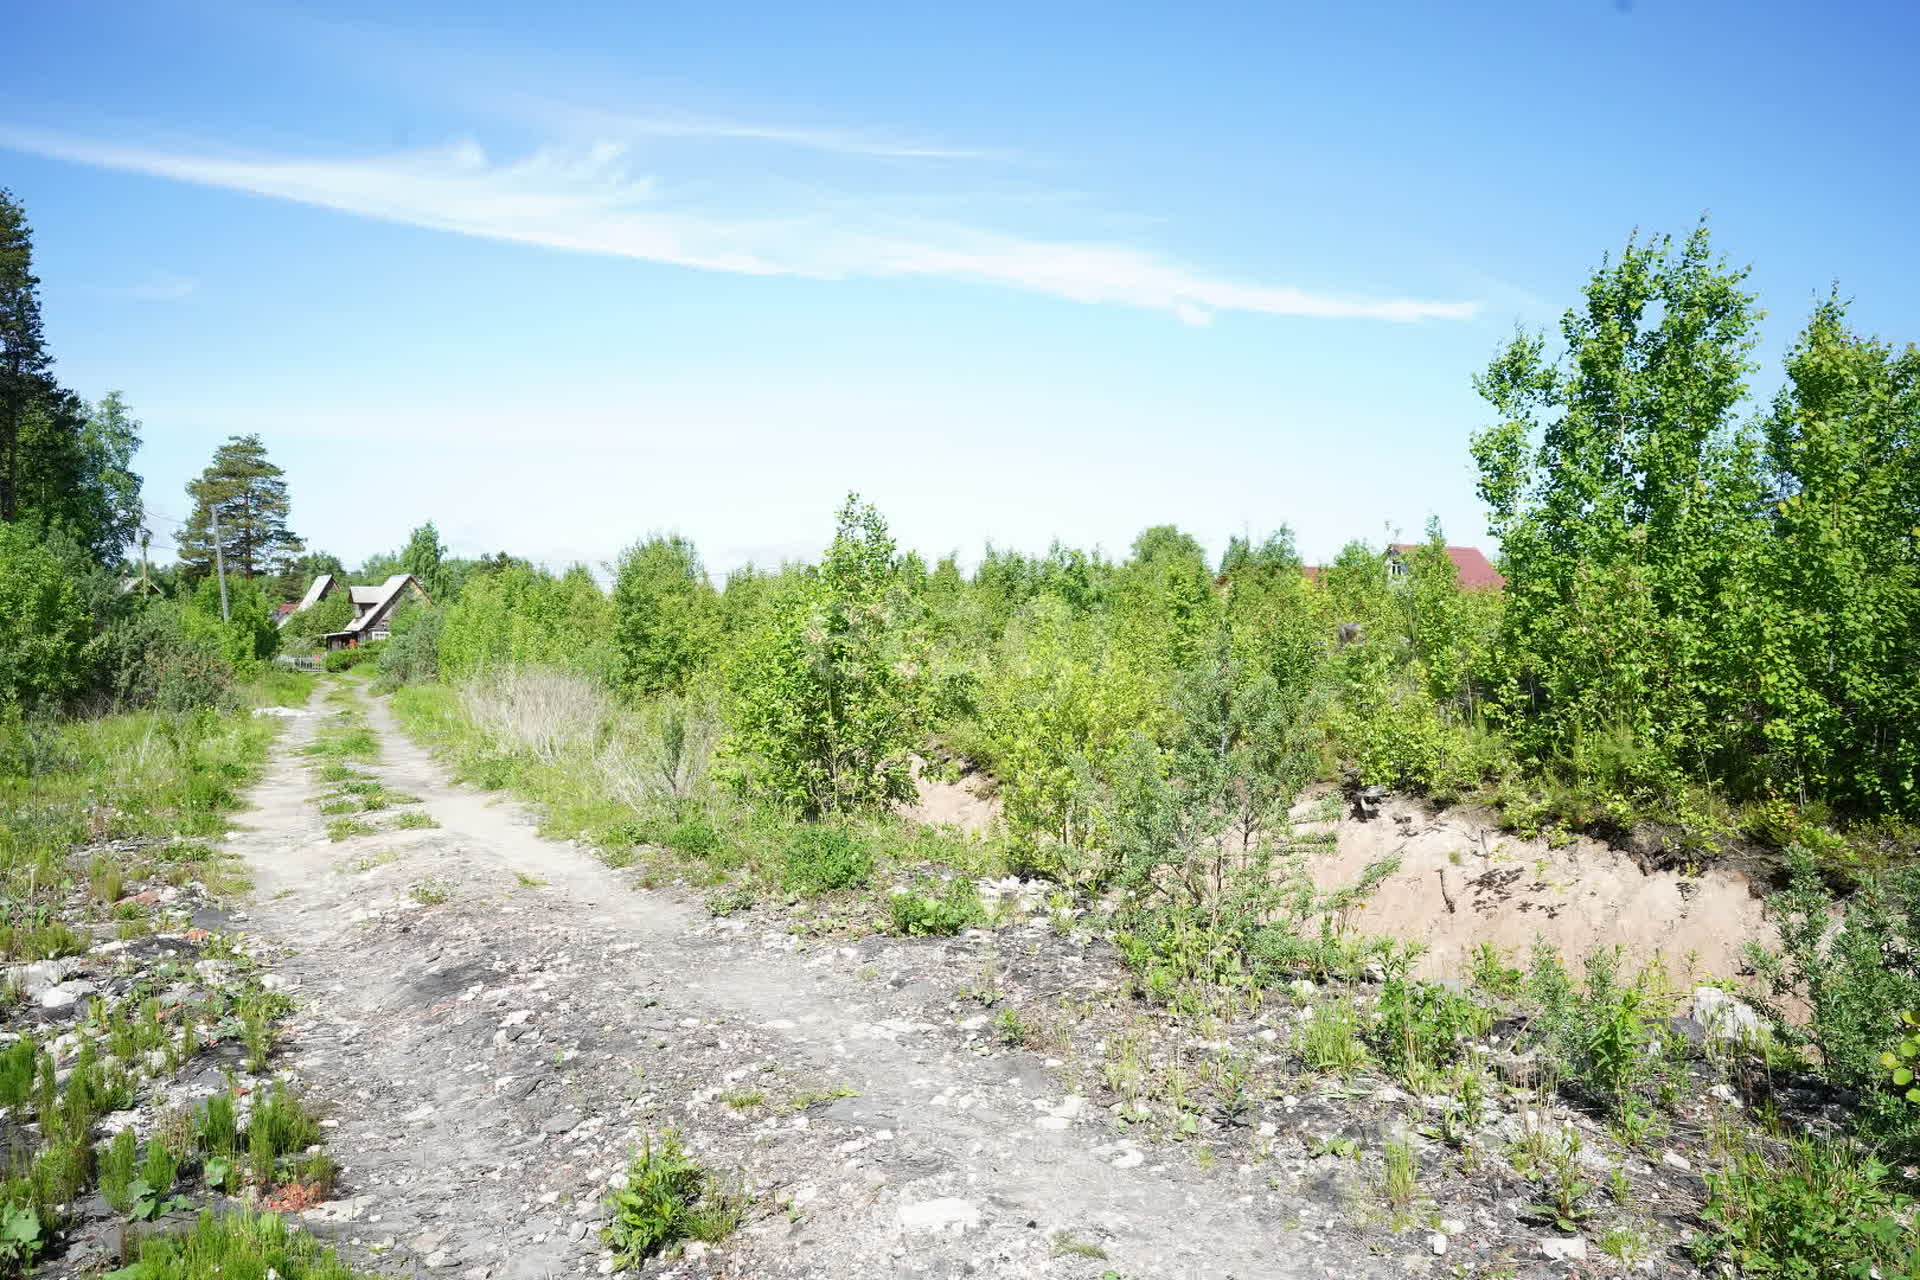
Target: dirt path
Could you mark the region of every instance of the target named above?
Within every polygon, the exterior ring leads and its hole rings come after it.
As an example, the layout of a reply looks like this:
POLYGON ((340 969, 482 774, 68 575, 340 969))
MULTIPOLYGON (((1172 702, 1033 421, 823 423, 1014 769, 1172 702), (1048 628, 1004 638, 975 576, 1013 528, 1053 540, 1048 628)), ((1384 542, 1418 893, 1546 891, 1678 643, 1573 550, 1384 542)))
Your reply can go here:
MULTIPOLYGON (((328 841, 299 752, 319 717, 298 721, 283 739, 235 846, 257 873, 256 933, 292 949, 281 967, 300 999, 287 1059, 328 1109, 345 1198, 309 1212, 309 1224, 381 1271, 526 1278, 612 1270, 598 1235, 606 1186, 648 1131, 674 1126, 709 1167, 742 1179, 754 1200, 746 1225, 714 1250, 646 1268, 649 1275, 862 1277, 899 1276, 1346 1276, 1398 1269, 1415 1258, 1372 1257, 1314 1228, 1339 1216, 1270 1167, 1200 1168, 1113 1146, 1106 1115, 1070 1096, 1059 1061, 992 1048, 977 1019, 956 1016, 955 992, 978 972, 985 947, 1019 945, 1020 926, 988 941, 864 939, 854 946, 808 946, 766 925, 715 919, 665 893, 638 891, 586 852, 541 838, 519 805, 451 785, 439 765, 396 730, 384 704, 365 698, 383 753, 376 770, 389 788, 418 796, 439 827, 328 841)), ((1095 990, 1113 978, 1099 961, 1072 957, 1058 968, 1058 993, 1095 990)))

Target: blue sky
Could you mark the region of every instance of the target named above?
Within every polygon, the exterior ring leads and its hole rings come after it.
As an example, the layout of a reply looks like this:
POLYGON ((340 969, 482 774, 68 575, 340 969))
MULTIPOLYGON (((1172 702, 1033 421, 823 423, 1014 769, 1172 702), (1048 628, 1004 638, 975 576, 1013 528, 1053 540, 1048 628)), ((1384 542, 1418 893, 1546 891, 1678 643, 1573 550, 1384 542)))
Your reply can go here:
POLYGON ((1815 296, 1839 280, 1861 327, 1899 340, 1920 337, 1915 119, 1920 7, 1746 0, 1538 0, 1466 5, 799 5, 255 3, 66 0, 9 15, 20 50, 0 84, 0 181, 29 207, 57 371, 84 396, 122 390, 147 428, 141 462, 160 535, 187 507, 182 487, 228 433, 258 430, 289 474, 296 530, 352 563, 432 517, 456 550, 599 562, 653 528, 695 537, 715 571, 817 551, 848 488, 880 504, 904 544, 931 553, 1063 540, 1121 550, 1145 524, 1177 522, 1218 550, 1230 534, 1291 524, 1309 558, 1439 516, 1457 541, 1485 540, 1465 441, 1488 418, 1469 381, 1515 324, 1551 325, 1592 266, 1636 227, 1684 233, 1703 212, 1769 307, 1761 389, 1815 296))

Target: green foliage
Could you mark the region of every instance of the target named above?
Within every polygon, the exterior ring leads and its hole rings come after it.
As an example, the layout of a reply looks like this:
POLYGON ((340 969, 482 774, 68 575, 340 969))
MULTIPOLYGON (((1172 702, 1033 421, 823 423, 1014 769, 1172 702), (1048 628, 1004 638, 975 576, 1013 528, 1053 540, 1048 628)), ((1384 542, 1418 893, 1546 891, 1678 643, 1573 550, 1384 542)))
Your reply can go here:
POLYGON ((1694 1241, 1694 1254, 1701 1263, 1724 1262, 1744 1274, 1816 1280, 1837 1276, 1879 1276, 1889 1280, 1920 1278, 1920 1243, 1909 1220, 1913 1201, 1896 1187, 1886 1166, 1846 1142, 1802 1138, 1790 1144, 1783 1159, 1752 1151, 1737 1152, 1724 1167, 1708 1176, 1707 1227, 1694 1241))
POLYGON ((64 564, 24 526, 0 524, 0 717, 12 711, 58 708, 80 690, 89 672, 90 617, 64 564))
POLYGON ((873 857, 866 844, 850 831, 837 827, 821 825, 802 825, 793 832, 786 849, 784 884, 788 890, 810 895, 867 885, 873 869, 873 857))
POLYGON ((329 650, 323 662, 323 667, 327 672, 336 674, 351 670, 366 663, 377 661, 382 657, 385 647, 391 641, 376 641, 349 648, 329 650))
POLYGON ((954 935, 985 918, 973 884, 964 878, 955 878, 942 891, 927 893, 917 889, 894 893, 888 899, 890 932, 905 937, 954 935))
POLYGON ((837 534, 818 569, 785 582, 766 606, 760 625, 742 641, 728 672, 731 697, 727 750, 748 789, 813 816, 886 806, 913 796, 909 754, 921 746, 934 701, 923 638, 914 629, 914 603, 899 581, 895 545, 879 512, 850 495, 837 516, 837 534))
POLYGON ((616 642, 620 658, 619 679, 624 687, 646 694, 680 691, 708 656, 715 638, 719 604, 692 543, 676 534, 655 534, 627 549, 619 560, 612 600, 616 642))
POLYGON ((1920 868, 1906 867, 1869 877, 1839 904, 1822 882, 1809 852, 1790 849, 1791 886, 1769 902, 1779 919, 1784 963, 1775 981, 1779 994, 1802 996, 1812 1011, 1808 1031, 1829 1080, 1862 1094, 1859 1122, 1864 1136, 1895 1160, 1920 1159, 1920 1108, 1907 1099, 1905 1089, 1891 1087, 1884 1055, 1908 1034, 1901 1015, 1920 1006, 1920 868))
POLYGON ((110 1206, 119 1212, 127 1212, 132 1206, 131 1188, 137 1156, 137 1138, 132 1128, 128 1127, 120 1131, 97 1162, 97 1176, 100 1191, 110 1206))
POLYGON ((287 652, 313 651, 322 648, 322 637, 343 630, 354 616, 348 585, 339 579, 322 599, 308 608, 292 614, 281 631, 282 647, 287 652))
POLYGON ((616 669, 616 651, 612 641, 612 605, 584 567, 576 566, 558 578, 515 561, 505 567, 473 576, 445 612, 439 639, 439 663, 447 678, 457 681, 510 666, 545 666, 607 681, 616 669))
POLYGON ((670 1130, 649 1138, 628 1169, 624 1183, 607 1198, 613 1218, 604 1235, 613 1252, 616 1267, 638 1269, 651 1257, 685 1240, 718 1241, 732 1232, 744 1216, 744 1206, 720 1189, 713 1177, 686 1153, 677 1134, 670 1130))
POLYGON ((183 628, 194 643, 218 653, 234 670, 252 672, 259 662, 271 657, 278 650, 279 634, 261 581, 229 575, 227 585, 227 619, 223 621, 219 579, 210 576, 201 582, 190 597, 182 617, 183 628))
POLYGON ((381 684, 387 687, 436 680, 440 674, 439 657, 441 635, 446 616, 445 608, 434 606, 402 608, 390 623, 389 637, 379 649, 379 667, 381 684))
POLYGON ((210 465, 186 487, 194 508, 179 536, 181 561, 198 577, 216 572, 214 525, 216 513, 220 529, 218 542, 227 574, 246 579, 275 575, 304 544, 285 525, 291 507, 283 470, 268 459, 265 446, 259 434, 233 435, 217 449, 210 465))
POLYGON ((334 1252, 306 1233, 290 1228, 281 1217, 271 1214, 254 1214, 243 1209, 222 1212, 202 1211, 190 1233, 148 1236, 139 1242, 135 1262, 111 1274, 112 1280, 206 1280, 277 1276, 282 1280, 357 1280, 357 1275, 338 1260, 334 1252))
POLYGON ((1438 984, 1412 981, 1396 973, 1382 987, 1375 1021, 1366 1036, 1376 1058, 1391 1069, 1404 1073, 1444 1066, 1457 1060, 1466 1041, 1483 1037, 1491 1024, 1492 1013, 1469 998, 1438 984))

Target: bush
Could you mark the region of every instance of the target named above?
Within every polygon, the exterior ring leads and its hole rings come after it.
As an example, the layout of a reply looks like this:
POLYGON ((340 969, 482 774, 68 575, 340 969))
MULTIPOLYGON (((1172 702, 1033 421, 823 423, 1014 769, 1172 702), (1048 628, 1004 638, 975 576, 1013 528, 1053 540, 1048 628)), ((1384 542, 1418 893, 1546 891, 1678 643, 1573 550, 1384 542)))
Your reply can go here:
POLYGON ((439 678, 439 643, 445 615, 441 608, 429 606, 403 607, 391 623, 390 635, 380 654, 379 667, 382 683, 393 686, 434 681, 439 678))
POLYGON ((341 673, 355 668, 364 663, 379 659, 386 642, 376 641, 353 648, 330 650, 323 661, 325 671, 332 673, 341 673))
POLYGON ((714 1179, 685 1152, 676 1133, 670 1130, 654 1138, 650 1137, 627 1171, 626 1180, 607 1200, 613 1218, 604 1235, 613 1250, 615 1268, 636 1269, 657 1253, 683 1240, 719 1241, 735 1229, 743 1216, 742 1206, 719 1189, 714 1179))
POLYGON ((940 896, 934 896, 912 891, 892 895, 889 901, 890 929, 894 934, 907 937, 924 936, 951 936, 980 921, 983 913, 972 882, 956 878, 940 896))
POLYGON ((1920 1108, 1893 1086, 1881 1059, 1903 1036, 1902 1014, 1920 1007, 1920 868, 1908 867, 1866 878, 1840 907, 1821 881, 1812 854, 1798 845, 1789 851, 1792 886, 1769 903, 1780 918, 1785 963, 1774 976, 1777 995, 1803 994, 1812 1009, 1810 1034, 1830 1081, 1862 1094, 1858 1120, 1863 1136, 1891 1159, 1905 1163, 1920 1158, 1920 1108))
POLYGON ((732 696, 730 749, 747 788, 813 816, 895 804, 913 797, 910 754, 924 745, 931 693, 924 642, 909 624, 915 604, 901 583, 894 543, 880 514, 851 495, 838 514, 837 534, 818 570, 796 578, 767 603, 762 620, 737 652, 729 673, 732 696))
POLYGON ((836 890, 866 886, 873 869, 873 857, 865 844, 852 833, 836 827, 804 826, 794 832, 787 845, 783 883, 788 890, 812 895, 836 890))
POLYGON ((63 562, 21 526, 0 524, 0 708, 56 709, 80 690, 87 672, 91 618, 63 562))
POLYGON ((218 644, 201 628, 190 629, 181 606, 169 601, 147 600, 110 626, 97 642, 97 688, 104 701, 121 710, 150 708, 166 712, 186 712, 206 707, 224 710, 235 705, 234 668, 218 644))
POLYGON ((1803 1138, 1793 1143, 1784 1161, 1744 1151, 1708 1179, 1707 1228, 1694 1242, 1695 1256, 1702 1264, 1721 1260, 1744 1274, 1805 1278, 1876 1275, 1886 1280, 1912 1280, 1920 1275, 1920 1247, 1907 1220, 1914 1202, 1891 1184, 1889 1168, 1847 1143, 1803 1138))

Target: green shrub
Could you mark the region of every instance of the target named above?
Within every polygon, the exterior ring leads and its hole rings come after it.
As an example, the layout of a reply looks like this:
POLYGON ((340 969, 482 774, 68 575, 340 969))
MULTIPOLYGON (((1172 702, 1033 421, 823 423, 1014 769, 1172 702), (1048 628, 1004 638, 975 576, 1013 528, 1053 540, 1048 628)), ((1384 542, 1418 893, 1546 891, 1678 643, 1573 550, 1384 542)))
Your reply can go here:
POLYGON ((902 580, 894 542, 878 512, 851 495, 838 514, 836 535, 819 568, 793 577, 763 607, 758 625, 735 651, 728 672, 732 696, 728 749, 744 788, 812 816, 883 807, 910 799, 914 793, 909 756, 923 745, 933 692, 923 634, 914 626, 916 604, 902 580))
POLYGON ((938 896, 912 891, 893 894, 889 899, 890 932, 900 936, 951 936, 981 921, 984 915, 972 882, 957 877, 938 896))
POLYGON ((1740 1153, 1707 1179, 1706 1229, 1695 1240, 1694 1251, 1700 1263, 1723 1262, 1746 1274, 1823 1280, 1827 1277, 1875 1275, 1887 1280, 1920 1278, 1920 1245, 1909 1219, 1914 1202, 1893 1184, 1889 1169, 1848 1142, 1801 1138, 1792 1144, 1784 1161, 1749 1151, 1740 1153))
POLYGON ((119 1132, 99 1159, 97 1176, 100 1190, 109 1205, 119 1212, 125 1213, 131 1206, 129 1191, 137 1158, 137 1138, 132 1128, 128 1127, 119 1132))
POLYGON ((847 830, 831 826, 805 825, 794 831, 787 844, 783 882, 787 889, 808 895, 866 886, 873 871, 873 856, 863 841, 847 830))
POLYGON ((0 709, 57 709, 80 690, 88 672, 91 619, 66 565, 23 524, 0 524, 0 709))
POLYGON ((1376 1019, 1367 1036, 1376 1057, 1388 1067, 1404 1072, 1420 1068, 1438 1068, 1454 1061, 1467 1041, 1484 1036, 1491 1024, 1492 1013, 1471 999, 1438 984, 1412 981, 1396 975, 1383 984, 1376 1019))
POLYGON ((685 1152, 676 1133, 670 1130, 648 1140, 627 1171, 625 1183, 607 1198, 613 1218, 604 1235, 614 1252, 616 1268, 637 1269, 651 1257, 684 1240, 718 1241, 735 1230, 743 1215, 743 1206, 720 1189, 712 1176, 685 1152))
POLYGON ((351 648, 329 650, 323 662, 324 669, 331 673, 339 673, 351 670, 365 663, 380 659, 387 641, 374 641, 351 648))

